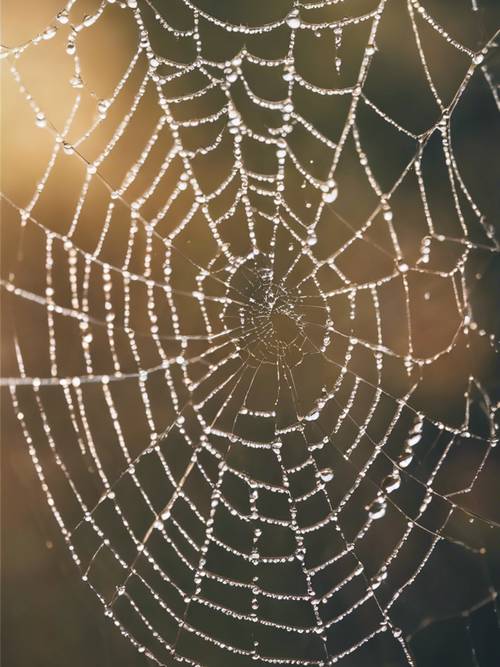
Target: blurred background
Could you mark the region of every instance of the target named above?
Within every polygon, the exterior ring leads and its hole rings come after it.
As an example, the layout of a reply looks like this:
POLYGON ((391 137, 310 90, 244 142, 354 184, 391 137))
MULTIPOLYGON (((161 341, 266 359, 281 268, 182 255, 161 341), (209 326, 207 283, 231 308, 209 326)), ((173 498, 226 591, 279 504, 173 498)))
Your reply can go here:
MULTIPOLYGON (((29 207, 51 155, 56 133, 62 132, 78 95, 82 98, 53 169, 30 215, 61 236, 70 230, 86 176, 84 161, 94 163, 130 109, 148 67, 142 54, 115 99, 114 92, 137 51, 140 36, 130 11, 110 1, 94 24, 85 25, 101 5, 91 0, 77 1, 63 23, 55 18, 64 6, 56 0, 2 0, 2 44, 5 52, 46 34, 15 58, 13 52, 2 60, 2 280, 39 295, 46 287, 46 239, 33 224, 21 225, 22 211, 29 207), (69 46, 76 43, 79 72, 69 46), (44 32, 55 24, 55 35, 44 32)), ((473 396, 467 428, 482 437, 490 435, 481 405, 487 395, 492 405, 500 399, 498 357, 491 342, 499 333, 498 289, 500 270, 498 255, 480 247, 492 244, 484 230, 498 225, 500 206, 500 122, 492 91, 498 93, 500 54, 492 47, 484 56, 491 81, 477 70, 450 117, 452 148, 461 176, 483 216, 483 227, 464 196, 459 196, 473 248, 465 259, 465 279, 475 325, 453 337, 462 319, 450 278, 438 275, 454 266, 465 249, 461 242, 432 243, 429 270, 411 278, 412 331, 415 354, 429 358, 451 344, 451 352, 409 375, 401 362, 388 363, 381 386, 394 395, 402 395, 419 376, 412 406, 427 416, 459 429, 463 424, 471 375, 485 392, 473 396)), ((93 592, 81 580, 46 501, 13 410, 8 388, 2 387, 2 663, 14 667, 153 665, 110 624, 93 592)), ((500 664, 499 608, 489 600, 500 587, 499 527, 461 515, 448 527, 453 538, 488 549, 481 559, 446 543, 438 550, 397 612, 419 667, 488 667, 500 664)), ((362 94, 412 136, 421 135, 440 118, 416 45, 406 1, 389 0, 377 34, 374 58, 362 94)), ((162 117, 154 87, 148 84, 122 137, 99 168, 109 188, 92 180, 75 229, 74 243, 87 252, 96 251, 112 189, 118 188, 162 117)), ((331 29, 299 31, 294 53, 296 72, 306 81, 323 88, 353 87, 368 39, 371 20, 346 26, 337 42, 331 29)), ((359 155, 351 138, 336 171, 340 197, 318 224, 316 254, 321 259, 335 252, 376 208, 378 200, 360 167, 359 155)), ((45 308, 2 289, 2 377, 19 377, 14 341, 18 340, 29 377, 50 376, 49 341, 45 308)), ((415 151, 415 142, 363 103, 356 118, 359 137, 381 190, 388 193, 415 151)), ((500 28, 500 4, 495 0, 425 0, 422 4, 451 37, 476 53, 500 28)), ((119 201, 99 257, 110 265, 123 263, 131 226, 128 208, 148 187, 172 141, 169 127, 161 128, 156 150, 119 201)), ((149 2, 137 0, 154 50, 163 58, 188 64, 196 55, 192 38, 176 37, 162 27, 158 16, 180 31, 192 28, 192 13, 181 0, 156 1, 156 18, 149 2)), ((447 176, 442 143, 438 138, 429 140, 422 160, 423 178, 437 234, 464 239, 447 176)), ((374 281, 394 270, 394 249, 381 214, 377 216, 363 243, 355 244, 338 262, 344 274, 355 283, 374 281)), ((206 59, 218 62, 229 61, 243 48, 263 58, 284 57, 289 31, 285 25, 267 36, 230 34, 203 20, 199 27, 206 59)), ((450 103, 472 60, 421 20, 419 37, 431 75, 444 104, 450 103)), ((390 199, 402 255, 410 267, 417 264, 427 227, 415 174, 405 179, 390 199)), ((291 0, 193 0, 193 5, 213 16, 235 24, 256 26, 279 20, 291 10, 291 0)), ((293 99, 296 110, 331 142, 338 142, 347 115, 350 96, 322 96, 295 85, 293 99)), ((470 494, 458 498, 475 515, 499 523, 498 485, 500 462, 498 447, 490 455, 470 494)), ((404 294, 397 290, 379 295, 386 345, 402 355, 409 349, 404 294)), ((298 127, 288 137, 295 154, 318 180, 326 179, 334 151, 298 127)), ((482 452, 459 439, 440 480, 442 494, 466 486, 482 452)), ((78 330, 62 323, 57 330, 58 376, 84 374, 78 330)), ((223 179, 232 160, 232 144, 223 142, 210 159, 197 162, 197 177, 209 193, 223 179)), ((335 327, 348 334, 369 338, 375 317, 359 302, 354 324, 350 321, 349 300, 335 302, 335 327)), ((307 12, 308 20, 319 23, 366 14, 379 4, 372 0, 354 0, 307 12)), ((278 125, 277 113, 257 111, 238 82, 231 91, 246 124, 263 133, 278 125)), ((306 222, 317 202, 312 187, 300 188, 302 178, 287 164, 285 195, 306 222)), ((263 98, 281 100, 287 91, 281 77, 249 65, 243 70, 249 85, 263 98)), ((144 441, 142 420, 136 419, 137 399, 126 387, 117 401, 127 438, 139 449, 144 441)), ((402 659, 382 644, 366 654, 345 660, 347 666, 396 667, 402 659)), ((188 237, 178 237, 183 251, 203 265, 211 248, 196 220, 188 237)), ((214 112, 221 104, 215 93, 179 106, 177 119, 196 119, 214 112)), ((181 169, 174 166, 142 213, 154 216, 174 190, 181 169)), ((224 127, 221 123, 183 131, 184 144, 194 149, 209 144, 224 127)), ((250 170, 273 173, 274 165, 266 152, 249 143, 244 148, 245 163, 250 170)), ((96 372, 113 372, 106 339, 95 330, 92 351, 96 372)), ((424 479, 437 463, 436 431, 428 430, 419 463, 424 479)), ((179 197, 170 215, 158 221, 158 233, 165 236, 189 209, 188 193, 179 197)), ((86 395, 98 441, 106 442, 112 428, 99 421, 103 397, 86 395)), ((35 443, 43 436, 29 387, 19 392, 35 443)), ((70 432, 59 412, 61 395, 44 398, 46 409, 57 424, 62 451, 70 432)), ((152 388, 154 413, 166 424, 175 412, 161 385, 152 388)), ((235 215, 236 232, 229 226, 223 230, 236 253, 249 251, 238 229, 247 227, 243 212, 235 215)), ((316 397, 316 366, 307 367, 301 390, 305 406, 316 397)), ((53 277, 55 286, 65 281, 69 257, 56 247, 53 277)), ((103 314, 102 276, 88 289, 95 317, 103 314)), ((141 229, 129 268, 144 274, 144 235, 141 229)), ((94 469, 74 474, 90 495, 100 492, 94 469)), ((146 297, 138 294, 133 317, 138 328, 147 328, 146 297)), ((355 352, 353 365, 364 377, 373 378, 373 360, 355 352)), ((190 269, 181 263, 175 267, 183 289, 196 289, 190 269)), ((165 248, 158 244, 151 276, 161 282, 165 248)), ((195 74, 168 95, 190 93, 202 85, 195 74)), ((383 434, 395 405, 379 416, 372 435, 383 434)), ((373 396, 362 395, 352 412, 361 421, 373 396)), ((102 562, 96 576, 107 591, 113 576, 102 562)), ((380 544, 389 544, 391 528, 402 528, 389 521, 377 536, 380 544)), ((376 545, 370 545, 367 570, 377 570, 376 545)), ((417 544, 405 560, 409 569, 419 563, 417 544)), ((410 487, 402 492, 401 504, 417 502, 410 487)), ((132 514, 139 513, 132 494, 122 504, 132 514)), ((105 456, 110 467, 123 465, 111 450, 105 456)), ((188 306, 183 327, 197 329, 188 306)), ((61 510, 76 519, 61 490, 61 510)), ((345 350, 340 337, 335 353, 341 363, 345 350)), ((325 276, 324 290, 337 287, 332 276, 325 276)), ((280 248, 278 258, 286 269, 290 259, 280 248)), ((358 507, 344 520, 356 526, 358 507)), ((263 249, 270 242, 257 223, 263 249)), ((123 352, 123 366, 134 367, 123 352)), ((154 476, 150 482, 153 495, 157 490, 154 476)), ((360 628, 345 631, 356 638, 360 628)), ((57 475, 48 475, 57 490, 57 475)), ((348 444, 356 434, 344 433, 348 444)), ((51 452, 39 452, 44 462, 51 452)), ((69 298, 63 287, 60 301, 69 298)))

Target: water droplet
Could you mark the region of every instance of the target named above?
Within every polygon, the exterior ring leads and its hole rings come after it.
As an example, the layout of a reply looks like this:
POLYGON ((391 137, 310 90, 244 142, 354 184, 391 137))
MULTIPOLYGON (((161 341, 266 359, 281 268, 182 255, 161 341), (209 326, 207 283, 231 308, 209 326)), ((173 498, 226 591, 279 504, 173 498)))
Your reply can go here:
POLYGON ((401 481, 399 474, 398 475, 396 472, 391 474, 384 478, 382 482, 382 486, 383 490, 387 493, 391 493, 396 490, 400 487, 401 481))
POLYGON ((417 433, 415 434, 410 436, 407 440, 407 444, 409 447, 413 447, 418 444, 421 440, 422 439, 422 435, 421 433, 417 433))
POLYGON ((378 588, 381 584, 387 577, 387 571, 386 566, 382 567, 380 571, 370 579, 370 583, 373 590, 374 589, 378 588))
POLYGON ((287 26, 294 30, 299 28, 301 24, 300 17, 298 16, 298 12, 299 11, 295 10, 291 12, 290 12, 286 19, 287 26))
POLYGON ((38 112, 36 115, 35 120, 36 126, 41 128, 46 127, 47 122, 45 116, 43 112, 38 112))
POLYGON ((369 517, 373 520, 376 520, 383 517, 386 512, 386 502, 384 498, 376 498, 369 507, 368 510, 369 517))
POLYGON ((70 85, 74 88, 82 88, 83 86, 83 82, 80 76, 75 76, 70 79, 70 85))
POLYGON ((324 482, 329 482, 333 479, 334 475, 333 469, 329 468, 325 468, 319 471, 319 475, 320 479, 324 482))
POLYGON ((68 12, 65 10, 63 10, 57 14, 57 21, 62 24, 67 24, 69 20, 68 12))
POLYGON ((43 33, 42 35, 44 40, 49 40, 53 38, 56 34, 57 30, 56 26, 49 26, 43 33))
POLYGON ((338 195, 338 189, 336 184, 333 179, 329 179, 322 187, 323 195, 322 193, 322 198, 325 203, 333 203, 337 199, 338 195))
POLYGON ((399 466, 403 468, 405 468, 409 466, 413 458, 413 452, 409 449, 403 451, 398 460, 399 466))
POLYGON ((105 115, 108 109, 110 104, 108 100, 102 100, 98 101, 97 108, 98 110, 101 115, 105 115))
POLYGON ((423 420, 422 418, 419 414, 416 418, 414 423, 410 432, 412 434, 417 433, 421 433, 423 429, 423 420))

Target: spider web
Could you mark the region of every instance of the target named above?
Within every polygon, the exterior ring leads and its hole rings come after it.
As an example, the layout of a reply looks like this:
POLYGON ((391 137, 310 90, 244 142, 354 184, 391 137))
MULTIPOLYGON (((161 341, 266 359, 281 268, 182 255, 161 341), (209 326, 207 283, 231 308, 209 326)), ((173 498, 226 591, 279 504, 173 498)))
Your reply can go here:
MULTIPOLYGON (((497 595, 488 545, 498 528, 491 505, 478 490, 495 468, 497 408, 485 368, 496 350, 494 334, 478 298, 477 282, 487 275, 499 250, 488 202, 482 205, 469 184, 464 148, 455 149, 462 106, 483 86, 493 110, 500 108, 494 68, 497 32, 472 49, 453 37, 438 2, 434 12, 418 0, 398 3, 323 0, 248 9, 224 3, 139 1, 90 3, 72 0, 32 40, 4 50, 5 64, 35 126, 50 140, 49 156, 29 198, 2 194, 16 230, 11 262, 1 283, 13 315, 12 355, 18 370, 5 379, 41 485, 82 579, 96 592, 106 614, 141 653, 160 665, 300 665, 417 664, 414 648, 420 632, 441 618, 458 619, 470 643, 467 664, 480 664, 470 624, 477 609, 495 616, 497 595), (418 68, 416 94, 426 91, 432 113, 406 102, 402 79, 386 85, 402 99, 396 107, 380 90, 384 47, 395 50, 394 32, 411 43, 418 68), (59 77, 72 106, 52 118, 39 101, 22 63, 44 58, 48 48, 63 54, 72 71, 59 77), (127 62, 107 96, 98 93, 99 69, 85 64, 98 40, 121 33, 129 35, 127 62), (471 582, 433 612, 425 571, 439 572, 449 590, 457 584, 442 566, 462 561, 471 582), (430 67, 439 47, 458 60, 448 74, 430 67), (57 199, 76 183, 75 201, 58 208, 57 199)), ((470 21, 480 13, 473 1, 470 21)))

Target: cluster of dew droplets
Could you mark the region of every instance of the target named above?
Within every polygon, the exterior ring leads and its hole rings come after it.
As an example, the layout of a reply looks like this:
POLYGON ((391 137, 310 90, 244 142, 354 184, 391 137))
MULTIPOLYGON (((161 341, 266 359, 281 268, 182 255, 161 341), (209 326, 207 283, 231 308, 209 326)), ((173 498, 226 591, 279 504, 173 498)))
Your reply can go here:
POLYGON ((412 461, 414 456, 414 447, 422 440, 424 420, 422 416, 418 415, 415 420, 407 438, 404 444, 403 450, 400 455, 398 461, 398 465, 402 468, 408 467, 412 461))
POLYGON ((366 507, 368 515, 371 520, 376 520, 381 518, 385 515, 387 507, 387 502, 385 497, 380 493, 370 505, 366 507))
POLYGON ((321 185, 322 198, 323 202, 328 204, 333 203, 337 199, 338 195, 338 189, 337 184, 333 178, 329 178, 325 183, 321 185))
MULTIPOLYGON (((422 441, 423 433, 424 419, 419 413, 415 418, 406 438, 401 452, 398 458, 397 467, 381 481, 381 489, 376 498, 366 508, 368 515, 371 520, 376 520, 382 518, 386 513, 388 501, 388 496, 399 489, 401 485, 401 474, 400 470, 408 467, 411 463, 414 457, 414 448, 422 441)), ((425 509, 427 503, 430 501, 431 496, 428 492, 422 509, 425 509)))
POLYGON ((341 57, 339 53, 341 47, 343 32, 342 27, 338 26, 334 28, 334 37, 335 59, 335 67, 338 74, 339 74, 341 69, 342 61, 341 57))

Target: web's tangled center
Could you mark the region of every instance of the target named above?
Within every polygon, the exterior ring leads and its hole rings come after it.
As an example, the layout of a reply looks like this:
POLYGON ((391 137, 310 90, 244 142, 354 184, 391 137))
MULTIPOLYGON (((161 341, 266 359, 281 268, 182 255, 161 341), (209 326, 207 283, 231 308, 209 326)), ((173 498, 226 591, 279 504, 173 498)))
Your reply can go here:
POLYGON ((282 311, 280 307, 277 309, 272 309, 270 317, 274 334, 277 340, 286 344, 292 341, 298 334, 298 329, 296 321, 291 314, 282 311))
POLYGON ((287 283, 286 279, 278 279, 270 266, 259 264, 253 260, 240 266, 233 276, 231 287, 238 295, 238 302, 229 304, 224 315, 228 325, 234 327, 236 323, 240 332, 238 339, 240 352, 249 362, 254 361, 258 363, 276 363, 281 360, 287 363, 296 363, 300 360, 305 347, 309 347, 306 327, 307 319, 300 290, 294 289, 287 283))

